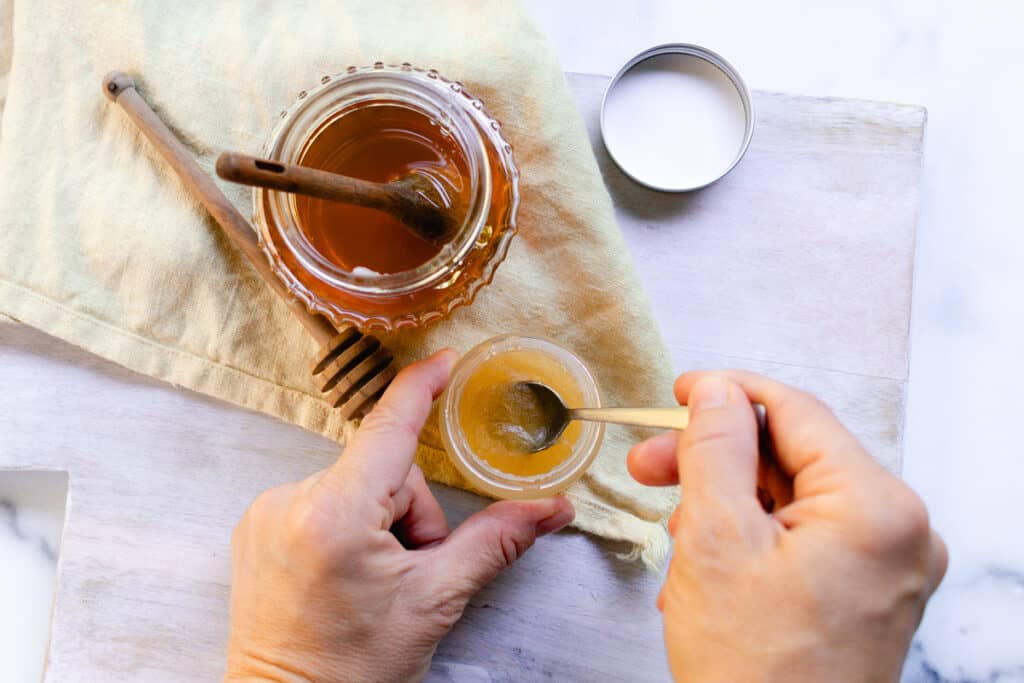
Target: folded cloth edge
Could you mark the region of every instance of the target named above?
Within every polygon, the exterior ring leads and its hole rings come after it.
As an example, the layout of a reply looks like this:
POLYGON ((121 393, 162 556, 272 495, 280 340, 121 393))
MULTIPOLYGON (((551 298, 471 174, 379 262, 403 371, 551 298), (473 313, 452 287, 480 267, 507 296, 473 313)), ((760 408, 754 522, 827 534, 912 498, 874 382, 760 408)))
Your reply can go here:
MULTIPOLYGON (((175 386, 187 386, 213 400, 219 397, 235 405, 262 413, 280 416, 284 421, 345 444, 355 432, 357 423, 343 419, 322 400, 231 367, 163 345, 72 309, 26 288, 0 279, 0 319, 8 317, 64 340, 75 339, 74 344, 94 354, 141 374, 162 379, 175 386), (254 381, 266 385, 266 393, 247 390, 254 381), (139 353, 139 343, 156 353, 139 353), (244 382, 235 381, 241 375, 244 382)), ((586 507, 592 514, 577 517, 574 527, 597 536, 630 544, 632 549, 616 556, 628 561, 639 560, 652 571, 660 571, 671 546, 665 523, 621 514, 620 510, 574 496, 571 490, 566 494, 578 509, 586 507)), ((446 452, 420 442, 420 454, 436 458, 447 458, 446 452)))

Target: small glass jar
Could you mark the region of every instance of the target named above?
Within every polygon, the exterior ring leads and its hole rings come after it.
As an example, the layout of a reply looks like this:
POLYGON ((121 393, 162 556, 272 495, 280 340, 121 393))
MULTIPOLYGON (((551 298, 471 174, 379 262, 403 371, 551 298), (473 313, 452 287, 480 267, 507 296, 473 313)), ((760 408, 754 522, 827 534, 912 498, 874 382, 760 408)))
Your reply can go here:
MULTIPOLYGON (((572 433, 566 456, 544 471, 516 474, 494 465, 492 455, 474 452, 466 427, 466 420, 486 419, 486 416, 464 414, 479 409, 479 402, 474 400, 471 386, 474 380, 488 382, 480 374, 485 367, 498 368, 504 376, 501 381, 544 380, 541 375, 533 373, 529 366, 546 367, 570 384, 568 393, 573 394, 569 407, 599 407, 601 403, 599 390, 593 377, 581 360, 571 352, 547 340, 522 336, 504 335, 489 339, 470 350, 455 367, 440 403, 440 430, 443 443, 453 463, 472 486, 494 497, 509 499, 530 499, 550 496, 566 489, 583 475, 599 452, 604 437, 604 424, 592 422, 572 422, 564 434, 572 433), (504 359, 515 359, 518 366, 510 370, 502 367, 504 359)), ((539 454, 500 454, 507 463, 517 458, 543 457, 543 452, 539 454)), ((559 394, 558 388, 549 384, 559 394)))
POLYGON ((380 105, 404 107, 430 118, 429 123, 456 143, 464 158, 468 191, 464 219, 437 254, 419 266, 393 273, 376 273, 360 267, 346 268, 319 251, 301 226, 294 194, 258 189, 254 193, 254 221, 258 227, 261 245, 276 273, 311 312, 323 314, 338 327, 350 322, 365 330, 376 329, 391 331, 406 327, 419 327, 445 318, 455 307, 471 303, 479 289, 491 281, 516 231, 515 218, 519 200, 518 175, 509 144, 501 136, 499 123, 488 115, 482 103, 467 92, 460 83, 446 80, 434 70, 417 69, 408 64, 393 66, 379 63, 363 68, 352 67, 337 76, 324 76, 316 87, 300 93, 296 102, 283 112, 264 150, 265 157, 290 164, 301 164, 320 132, 342 117, 380 105))

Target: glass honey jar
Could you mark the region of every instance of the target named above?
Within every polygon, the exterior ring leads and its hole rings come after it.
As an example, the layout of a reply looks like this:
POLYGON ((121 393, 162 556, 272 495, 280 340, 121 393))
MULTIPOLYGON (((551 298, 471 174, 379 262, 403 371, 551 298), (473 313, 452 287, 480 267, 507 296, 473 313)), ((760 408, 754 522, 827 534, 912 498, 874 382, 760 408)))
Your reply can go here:
POLYGON ((502 137, 499 124, 460 83, 447 80, 433 70, 378 64, 362 68, 351 67, 337 76, 324 76, 315 88, 300 93, 295 103, 283 112, 263 152, 267 158, 380 182, 391 182, 412 172, 427 174, 449 198, 453 230, 444 244, 428 243, 381 211, 298 195, 257 188, 254 193, 254 216, 263 249, 276 273, 312 312, 323 314, 338 327, 350 322, 365 330, 393 331, 408 327, 420 327, 445 318, 455 307, 471 303, 479 289, 491 281, 516 231, 515 217, 519 200, 518 175, 510 146, 502 137))
POLYGON ((545 449, 529 453, 508 449, 508 441, 498 438, 495 428, 499 421, 515 416, 508 406, 496 404, 505 398, 502 388, 516 382, 537 381, 551 388, 567 406, 601 406, 601 397, 596 381, 582 361, 568 350, 548 340, 516 335, 502 335, 485 341, 468 352, 454 368, 448 385, 440 400, 440 430, 443 443, 451 461, 473 487, 497 498, 527 499, 551 496, 568 488, 584 474, 596 457, 603 442, 604 427, 603 423, 574 421, 545 449))

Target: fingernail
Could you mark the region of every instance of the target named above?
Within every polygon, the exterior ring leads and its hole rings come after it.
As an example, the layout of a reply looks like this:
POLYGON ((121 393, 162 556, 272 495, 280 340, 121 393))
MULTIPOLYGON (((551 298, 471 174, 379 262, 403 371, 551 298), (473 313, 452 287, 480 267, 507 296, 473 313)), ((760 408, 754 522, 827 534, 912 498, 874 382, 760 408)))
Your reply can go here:
POLYGON ((729 402, 729 383, 722 377, 715 375, 709 375, 696 382, 690 392, 688 403, 690 410, 694 412, 723 407, 729 402))
POLYGON ((443 357, 450 358, 454 360, 458 358, 460 354, 457 350, 451 347, 445 347, 435 352, 434 357, 437 358, 443 357))
POLYGON ((570 506, 559 506, 559 509, 551 515, 538 522, 536 529, 537 537, 559 531, 573 521, 575 514, 574 509, 570 506))

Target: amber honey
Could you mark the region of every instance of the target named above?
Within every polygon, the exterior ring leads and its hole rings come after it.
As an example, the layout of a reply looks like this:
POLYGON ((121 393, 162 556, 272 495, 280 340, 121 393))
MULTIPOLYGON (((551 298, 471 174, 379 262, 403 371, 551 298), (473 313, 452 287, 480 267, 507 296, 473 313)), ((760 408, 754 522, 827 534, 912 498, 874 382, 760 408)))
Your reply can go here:
MULTIPOLYGON (((454 219, 460 224, 465 217, 470 182, 467 158, 451 134, 423 113, 401 105, 386 103, 357 110, 328 122, 313 135, 300 160, 301 165, 377 182, 391 182, 413 174, 430 179, 441 188, 454 219)), ((348 272, 360 269, 366 274, 407 272, 424 264, 437 255, 441 247, 417 236, 397 219, 383 211, 299 195, 295 200, 299 226, 318 253, 348 272)))
POLYGON ((425 242, 391 216, 376 210, 272 191, 255 191, 254 206, 263 246, 273 268, 298 299, 336 325, 354 324, 363 329, 392 331, 434 323, 473 300, 478 290, 491 281, 516 232, 515 217, 518 201, 518 173, 498 122, 460 84, 445 79, 433 71, 380 63, 321 78, 319 86, 300 93, 297 101, 283 113, 264 151, 266 157, 379 182, 389 182, 413 174, 430 177, 443 187, 454 220, 450 240, 439 245, 425 242))

